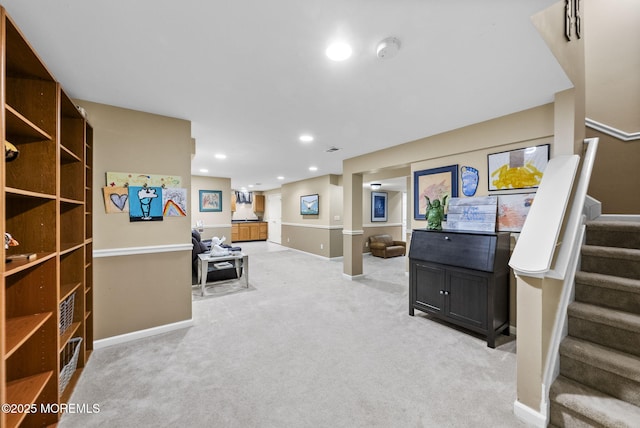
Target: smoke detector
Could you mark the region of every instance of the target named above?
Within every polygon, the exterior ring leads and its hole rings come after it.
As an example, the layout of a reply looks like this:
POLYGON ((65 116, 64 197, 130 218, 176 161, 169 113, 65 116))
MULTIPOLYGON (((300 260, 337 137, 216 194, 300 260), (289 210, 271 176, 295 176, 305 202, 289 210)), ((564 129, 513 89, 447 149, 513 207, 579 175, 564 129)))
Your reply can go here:
POLYGON ((388 37, 383 40, 377 45, 376 52, 378 59, 388 59, 392 58, 396 56, 400 48, 401 44, 399 39, 395 37, 388 37))

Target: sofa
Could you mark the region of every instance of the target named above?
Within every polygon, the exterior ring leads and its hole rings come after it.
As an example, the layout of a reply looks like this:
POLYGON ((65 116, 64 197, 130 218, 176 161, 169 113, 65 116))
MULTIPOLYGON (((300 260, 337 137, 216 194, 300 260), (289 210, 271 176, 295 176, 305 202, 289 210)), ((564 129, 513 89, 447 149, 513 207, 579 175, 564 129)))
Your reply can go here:
POLYGON ((374 256, 386 258, 390 257, 403 256, 406 254, 406 242, 393 240, 393 238, 389 235, 384 234, 382 235, 376 235, 369 237, 369 245, 371 253, 374 256))

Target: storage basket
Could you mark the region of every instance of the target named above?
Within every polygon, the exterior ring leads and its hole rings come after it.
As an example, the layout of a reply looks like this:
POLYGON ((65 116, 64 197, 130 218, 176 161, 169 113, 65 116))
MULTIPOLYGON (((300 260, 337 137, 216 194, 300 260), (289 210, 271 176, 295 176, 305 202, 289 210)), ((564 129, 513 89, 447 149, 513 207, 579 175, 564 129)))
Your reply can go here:
POLYGON ((74 308, 75 292, 69 296, 62 302, 60 304, 60 335, 64 334, 66 330, 70 327, 73 321, 74 308))
POLYGON ((61 363, 62 367, 59 378, 59 393, 62 394, 76 369, 82 341, 82 337, 77 337, 69 340, 69 341, 65 346, 61 354, 61 363))

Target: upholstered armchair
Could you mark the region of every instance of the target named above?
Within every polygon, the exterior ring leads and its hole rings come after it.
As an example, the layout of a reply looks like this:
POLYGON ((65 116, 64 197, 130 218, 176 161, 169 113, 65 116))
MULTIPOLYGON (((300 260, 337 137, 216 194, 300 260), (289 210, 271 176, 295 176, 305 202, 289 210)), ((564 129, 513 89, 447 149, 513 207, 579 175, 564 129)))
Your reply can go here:
POLYGON ((372 255, 385 258, 399 256, 404 256, 406 253, 406 242, 393 240, 392 236, 384 234, 386 235, 377 235, 369 237, 369 245, 372 255))

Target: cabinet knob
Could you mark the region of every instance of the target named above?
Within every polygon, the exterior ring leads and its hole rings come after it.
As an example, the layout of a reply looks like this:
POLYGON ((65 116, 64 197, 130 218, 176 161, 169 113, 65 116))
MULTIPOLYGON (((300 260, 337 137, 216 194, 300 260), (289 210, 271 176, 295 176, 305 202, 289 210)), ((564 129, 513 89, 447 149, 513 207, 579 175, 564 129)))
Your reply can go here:
POLYGON ((448 291, 444 291, 445 296, 446 295, 449 295, 449 292, 448 291))
POLYGON ((451 239, 447 236, 446 235, 444 239, 446 240, 450 240, 451 239))
POLYGON ((440 290, 440 294, 443 295, 444 294, 444 290, 440 290))

